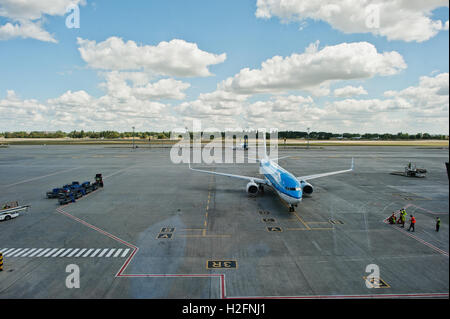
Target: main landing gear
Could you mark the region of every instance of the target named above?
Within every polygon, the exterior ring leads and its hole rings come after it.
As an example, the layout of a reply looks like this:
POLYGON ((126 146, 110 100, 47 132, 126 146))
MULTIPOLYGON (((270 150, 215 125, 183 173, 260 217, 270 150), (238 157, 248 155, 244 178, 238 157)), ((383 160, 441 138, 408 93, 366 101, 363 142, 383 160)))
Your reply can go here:
POLYGON ((292 205, 290 205, 289 208, 289 212, 295 212, 295 207, 292 205))

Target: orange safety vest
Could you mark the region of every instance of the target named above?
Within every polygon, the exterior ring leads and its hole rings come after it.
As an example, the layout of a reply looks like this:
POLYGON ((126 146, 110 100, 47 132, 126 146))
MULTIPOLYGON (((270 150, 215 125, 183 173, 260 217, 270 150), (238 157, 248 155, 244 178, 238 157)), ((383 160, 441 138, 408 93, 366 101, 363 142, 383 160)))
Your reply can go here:
POLYGON ((415 217, 412 217, 411 219, 411 223, 414 224, 416 223, 416 221, 415 217))

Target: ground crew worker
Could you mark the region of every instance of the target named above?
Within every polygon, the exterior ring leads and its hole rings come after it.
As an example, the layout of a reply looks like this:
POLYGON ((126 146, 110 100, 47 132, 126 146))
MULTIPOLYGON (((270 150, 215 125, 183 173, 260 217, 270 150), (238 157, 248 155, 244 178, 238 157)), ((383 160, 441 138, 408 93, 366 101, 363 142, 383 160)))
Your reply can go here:
POLYGON ((395 213, 394 211, 389 219, 389 223, 391 224, 395 224, 395 222, 396 216, 395 218, 395 213))
POLYGON ((406 227, 405 226, 406 218, 406 212, 404 212, 404 209, 401 213, 401 220, 402 228, 406 227))
POLYGON ((411 231, 415 231, 415 226, 416 220, 414 216, 412 215, 410 215, 411 219, 410 217, 410 226, 408 230, 409 231, 410 231, 412 227, 413 230, 411 231))
POLYGON ((406 218, 406 211, 403 207, 400 211, 400 215, 402 220, 402 224, 403 226, 401 227, 405 228, 406 218))
POLYGON ((439 230, 441 222, 439 217, 437 217, 436 222, 436 232, 439 232, 439 230))

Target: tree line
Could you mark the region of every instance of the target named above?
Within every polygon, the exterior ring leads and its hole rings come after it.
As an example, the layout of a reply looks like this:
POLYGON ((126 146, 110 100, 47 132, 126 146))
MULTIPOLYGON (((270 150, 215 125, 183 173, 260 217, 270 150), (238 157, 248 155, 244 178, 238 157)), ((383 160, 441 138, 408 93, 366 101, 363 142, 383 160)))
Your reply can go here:
MULTIPOLYGON (((72 131, 68 133, 62 131, 50 132, 39 131, 25 132, 26 131, 0 133, 0 137, 9 138, 82 138, 105 139, 109 139, 130 138, 134 137, 140 139, 166 139, 170 137, 170 132, 134 132, 100 131, 99 132, 91 131, 82 131, 72 131)), ((423 133, 411 134, 400 132, 396 134, 385 133, 381 134, 371 133, 360 134, 354 133, 347 133, 339 134, 327 132, 317 132, 289 131, 280 131, 277 136, 281 139, 312 139, 319 140, 342 139, 369 139, 392 140, 409 140, 432 139, 444 140, 448 139, 448 135, 423 133)), ((222 138, 226 134, 222 132, 222 138)), ((269 138, 269 132, 266 137, 269 138)))
MULTIPOLYGON (((23 131, 15 132, 8 132, 0 133, 0 137, 9 138, 76 138, 112 139, 127 138, 133 138, 133 132, 102 131, 97 132, 93 131, 82 131, 72 131, 68 133, 60 131, 52 132, 47 132, 37 131, 27 132, 23 131)), ((170 137, 170 132, 135 132, 134 135, 135 138, 146 139, 152 138, 161 139, 165 139, 170 137)))

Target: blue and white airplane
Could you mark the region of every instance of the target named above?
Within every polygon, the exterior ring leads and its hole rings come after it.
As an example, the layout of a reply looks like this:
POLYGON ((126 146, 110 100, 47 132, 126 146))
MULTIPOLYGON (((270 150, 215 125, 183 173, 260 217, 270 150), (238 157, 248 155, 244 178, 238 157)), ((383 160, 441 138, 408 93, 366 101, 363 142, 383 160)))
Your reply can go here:
POLYGON ((313 192, 313 186, 307 181, 322 177, 344 173, 353 171, 354 167, 354 161, 352 157, 351 167, 350 169, 311 175, 296 177, 291 173, 284 169, 274 162, 275 159, 270 159, 267 155, 265 135, 263 138, 264 158, 258 159, 260 170, 264 176, 264 179, 253 177, 203 170, 191 168, 189 163, 189 168, 194 171, 245 180, 249 181, 246 187, 247 193, 251 196, 256 196, 259 191, 263 191, 264 185, 273 188, 280 198, 289 205, 289 211, 292 213, 301 201, 304 195, 310 196, 313 192))

